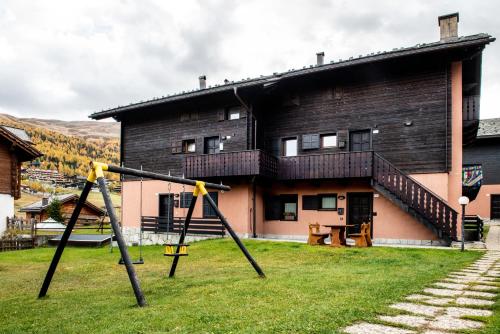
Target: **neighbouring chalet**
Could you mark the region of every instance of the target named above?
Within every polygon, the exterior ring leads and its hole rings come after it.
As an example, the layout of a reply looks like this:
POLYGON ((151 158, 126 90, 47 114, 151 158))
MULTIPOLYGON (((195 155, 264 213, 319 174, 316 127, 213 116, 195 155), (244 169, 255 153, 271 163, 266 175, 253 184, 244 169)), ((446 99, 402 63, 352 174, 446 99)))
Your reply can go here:
POLYGON ((476 198, 467 207, 466 214, 478 215, 483 218, 500 219, 500 117, 493 119, 486 119, 480 121, 477 139, 471 144, 465 147, 463 155, 464 169, 468 166, 478 167, 482 177, 480 188, 476 198))
MULTIPOLYGON (((61 195, 57 195, 50 198, 44 198, 41 200, 30 204, 21 208, 19 212, 25 212, 27 221, 34 219, 38 222, 41 222, 49 218, 47 211, 49 205, 53 199, 57 199, 61 204, 62 215, 65 220, 69 219, 74 209, 79 198, 79 196, 75 194, 65 194, 61 195)), ((79 217, 79 222, 86 223, 93 223, 101 219, 105 215, 105 211, 88 201, 86 201, 79 217)))
MULTIPOLYGON (((371 221, 374 241, 381 243, 446 243, 456 238, 459 217, 457 200, 461 194, 462 159, 463 145, 475 140, 479 119, 479 97, 481 85, 481 63, 483 48, 495 40, 488 33, 458 37, 458 13, 439 17, 440 40, 326 63, 323 53, 317 53, 317 63, 300 69, 236 82, 229 81, 207 88, 205 76, 201 76, 199 89, 94 113, 90 117, 94 119, 113 118, 121 123, 121 162, 128 167, 224 183, 233 187, 230 192, 211 193, 237 232, 243 236, 306 239, 309 223, 346 223, 354 225, 353 232, 365 221, 371 221)), ((137 230, 142 216, 183 216, 187 210, 190 189, 160 181, 144 181, 142 189, 137 179, 126 177, 122 184, 123 203, 122 220, 124 229, 137 230)), ((213 214, 209 207, 200 202, 194 216, 209 219, 213 214)))
POLYGON ((34 146, 26 132, 23 130, 6 126, 0 126, 0 218, 0 236, 6 229, 7 217, 14 217, 14 200, 21 198, 21 162, 30 161, 43 155, 34 146))

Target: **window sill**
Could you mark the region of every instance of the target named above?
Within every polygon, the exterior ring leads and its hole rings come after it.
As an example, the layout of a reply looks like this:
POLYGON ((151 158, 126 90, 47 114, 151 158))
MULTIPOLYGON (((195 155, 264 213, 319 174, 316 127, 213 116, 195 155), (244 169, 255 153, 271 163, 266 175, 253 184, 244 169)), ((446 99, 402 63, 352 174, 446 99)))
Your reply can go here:
POLYGON ((334 209, 317 209, 317 211, 338 211, 338 209, 336 208, 334 209))

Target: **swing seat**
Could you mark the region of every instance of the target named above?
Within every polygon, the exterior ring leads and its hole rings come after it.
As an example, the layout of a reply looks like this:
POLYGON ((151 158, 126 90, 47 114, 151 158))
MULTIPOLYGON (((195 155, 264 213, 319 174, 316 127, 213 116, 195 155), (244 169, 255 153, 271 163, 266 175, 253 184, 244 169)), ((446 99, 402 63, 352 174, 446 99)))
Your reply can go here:
POLYGON ((165 249, 164 256, 172 256, 170 257, 179 256, 186 256, 188 255, 187 250, 188 244, 165 244, 165 249), (176 250, 179 245, 179 253, 175 253, 176 250))
MULTIPOLYGON (((139 264, 144 264, 144 260, 141 258, 138 260, 132 261, 132 264, 136 265, 139 264)), ((125 264, 123 260, 123 258, 119 258, 121 259, 119 260, 118 264, 123 265, 125 264)))

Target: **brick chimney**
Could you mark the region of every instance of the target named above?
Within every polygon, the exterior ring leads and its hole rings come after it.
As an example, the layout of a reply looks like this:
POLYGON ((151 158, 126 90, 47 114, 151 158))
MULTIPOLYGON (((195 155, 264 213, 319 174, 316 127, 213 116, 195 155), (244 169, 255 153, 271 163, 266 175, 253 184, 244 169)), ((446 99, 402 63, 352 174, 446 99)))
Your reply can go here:
POLYGON ((205 89, 206 87, 206 76, 204 75, 200 76, 199 77, 199 88, 201 89, 205 89))
POLYGON ((459 13, 451 13, 453 14, 443 15, 438 17, 438 22, 440 29, 440 41, 446 41, 458 37, 458 31, 459 13))

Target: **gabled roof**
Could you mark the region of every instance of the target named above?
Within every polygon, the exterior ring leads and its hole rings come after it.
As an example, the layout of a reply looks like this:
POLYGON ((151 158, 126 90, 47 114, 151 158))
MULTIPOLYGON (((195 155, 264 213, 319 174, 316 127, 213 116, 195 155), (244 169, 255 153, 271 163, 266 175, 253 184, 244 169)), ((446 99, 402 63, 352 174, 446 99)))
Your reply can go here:
POLYGON ((480 120, 479 125, 477 136, 478 139, 485 138, 487 138, 500 137, 500 118, 494 118, 490 119, 486 119, 480 120))
POLYGON ((23 152, 25 156, 20 159, 22 161, 28 161, 38 157, 42 156, 43 154, 35 148, 31 142, 31 140, 25 131, 23 130, 6 126, 0 126, 0 137, 2 137, 13 144, 14 146, 23 152))
MULTIPOLYGON (((46 210, 50 203, 55 199, 59 200, 62 204, 74 200, 78 200, 79 196, 76 194, 64 194, 62 195, 58 195, 51 197, 46 205, 43 205, 43 200, 38 201, 30 204, 23 207, 18 211, 23 212, 34 212, 38 213, 42 211, 46 210)), ((86 200, 85 205, 93 209, 103 215, 105 214, 105 211, 86 200)))
POLYGON ((248 87, 271 84, 277 81, 292 78, 358 65, 398 58, 411 55, 415 55, 474 46, 483 46, 495 40, 496 39, 487 34, 478 34, 474 35, 466 36, 430 43, 424 43, 409 47, 396 48, 391 51, 373 53, 355 58, 351 57, 347 60, 341 60, 320 65, 311 65, 298 70, 290 70, 285 72, 243 80, 235 82, 230 82, 220 85, 203 89, 198 89, 162 97, 118 107, 93 113, 89 117, 93 119, 101 119, 117 116, 122 113, 146 107, 208 95, 248 87))

